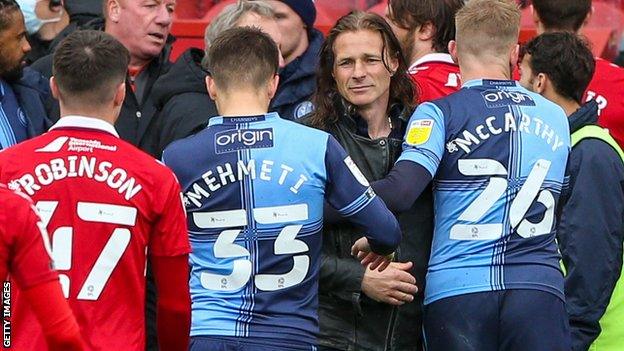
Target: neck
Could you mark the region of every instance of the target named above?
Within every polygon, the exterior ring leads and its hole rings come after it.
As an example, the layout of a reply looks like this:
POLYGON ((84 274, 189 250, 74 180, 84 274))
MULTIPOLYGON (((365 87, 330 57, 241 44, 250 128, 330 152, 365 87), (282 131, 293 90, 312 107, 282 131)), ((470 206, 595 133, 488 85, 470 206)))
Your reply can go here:
POLYGON ((460 73, 462 77, 462 81, 465 82, 475 79, 507 80, 511 79, 511 71, 510 67, 499 62, 491 62, 485 61, 472 64, 460 61, 459 63, 460 69, 460 73))
POLYGON ((425 42, 427 43, 423 43, 423 45, 415 44, 410 60, 411 65, 412 65, 417 61, 423 57, 429 54, 436 53, 436 52, 432 47, 430 42, 425 42))
MULTIPOLYGON (((148 64, 153 58, 149 58, 139 57, 130 52, 129 69, 140 69, 148 64)), ((127 48, 131 47, 130 43, 125 42, 124 35, 120 35, 117 31, 118 31, 117 27, 106 22, 104 31, 109 34, 115 38, 123 45, 127 48)))
POLYGON ((305 53, 309 45, 309 41, 307 32, 304 32, 296 47, 289 55, 284 57, 284 65, 288 65, 289 64, 297 58, 305 53))
POLYGON ((358 114, 367 124, 369 137, 372 139, 376 139, 386 137, 390 134, 391 130, 390 122, 387 114, 388 98, 387 96, 384 100, 372 105, 358 108, 358 114))
POLYGON ((555 103, 561 107, 564 111, 568 117, 574 113, 581 107, 580 104, 573 100, 565 98, 561 96, 554 94, 550 94, 550 96, 549 96, 545 94, 544 96, 551 101, 555 103))
POLYGON ((218 95, 215 101, 219 114, 223 116, 245 116, 262 115, 267 113, 270 100, 269 98, 263 98, 262 92, 254 91, 236 91, 238 92, 227 94, 218 95), (240 102, 244 100, 244 104, 240 102))
POLYGON ((42 41, 50 41, 54 39, 69 23, 69 17, 65 11, 62 16, 60 21, 51 23, 45 23, 37 33, 42 41))
POLYGON ((112 125, 114 125, 117 119, 118 115, 118 110, 116 113, 116 109, 112 108, 91 108, 87 107, 81 108, 71 107, 65 106, 61 101, 60 103, 61 117, 72 116, 81 116, 94 118, 102 120, 107 122, 112 125))

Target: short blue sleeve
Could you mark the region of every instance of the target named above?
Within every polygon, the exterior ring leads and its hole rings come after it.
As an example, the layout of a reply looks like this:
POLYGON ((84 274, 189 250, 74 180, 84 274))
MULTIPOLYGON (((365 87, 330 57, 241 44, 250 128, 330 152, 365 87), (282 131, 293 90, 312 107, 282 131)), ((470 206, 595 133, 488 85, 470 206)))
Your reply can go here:
POLYGON ((441 160, 444 153, 445 133, 444 117, 442 112, 434 103, 424 103, 419 106, 413 114, 409 121, 403 144, 403 152, 397 161, 409 161, 414 162, 422 166, 434 177, 441 160))

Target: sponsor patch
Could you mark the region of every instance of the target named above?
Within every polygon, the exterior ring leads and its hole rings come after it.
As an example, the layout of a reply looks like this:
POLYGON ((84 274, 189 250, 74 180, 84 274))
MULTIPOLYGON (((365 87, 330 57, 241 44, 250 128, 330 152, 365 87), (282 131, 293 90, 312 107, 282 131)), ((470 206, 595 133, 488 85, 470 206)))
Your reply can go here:
POLYGON ((215 136, 215 150, 217 154, 221 154, 246 149, 270 148, 274 146, 273 140, 274 134, 272 128, 266 128, 264 129, 233 129, 217 133, 215 136))
POLYGON ((434 123, 434 119, 426 119, 422 120, 416 120, 411 123, 406 136, 406 140, 407 144, 415 146, 423 144, 429 140, 433 127, 434 123))
POLYGON ((359 183, 366 187, 371 186, 366 178, 361 172, 350 156, 347 156, 344 160, 344 161, 348 168, 354 176, 359 183))
POLYGON ((502 90, 486 90, 481 93, 487 107, 490 108, 495 108, 504 107, 512 105, 529 106, 535 106, 535 102, 531 96, 520 91, 502 90))

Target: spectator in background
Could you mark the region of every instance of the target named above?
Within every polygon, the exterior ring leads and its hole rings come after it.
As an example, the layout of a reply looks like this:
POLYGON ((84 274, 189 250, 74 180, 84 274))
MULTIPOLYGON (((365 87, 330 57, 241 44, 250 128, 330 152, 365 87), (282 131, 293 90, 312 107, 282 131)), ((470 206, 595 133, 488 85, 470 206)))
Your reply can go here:
POLYGON ((51 98, 47 80, 38 73, 28 68, 23 68, 26 56, 31 48, 26 38, 27 34, 23 16, 17 3, 13 0, 0 0, 0 149, 7 148, 22 141, 45 132, 50 126, 47 116, 46 106, 51 98))
MULTIPOLYGON (((171 29, 175 0, 122 1, 114 0, 104 0, 104 19, 97 19, 88 23, 83 29, 102 30, 116 38, 129 50, 131 57, 128 70, 126 95, 119 118, 115 126, 121 138, 149 153, 155 154, 155 124, 154 117, 156 110, 152 90, 155 81, 168 70, 171 65, 169 61, 170 45, 173 39, 169 34, 171 29)), ((31 66, 47 77, 52 76, 52 55, 47 55, 36 62, 31 66)), ((58 107, 51 118, 56 121, 59 116, 58 107)))
MULTIPOLYGON (((204 51, 194 48, 190 48, 179 58, 168 73, 164 75, 155 83, 153 93, 159 112, 158 118, 157 135, 156 157, 160 157, 165 147, 174 141, 188 136, 204 128, 207 124, 210 117, 217 115, 216 107, 214 102, 207 93, 205 79, 207 73, 200 64, 207 58, 204 51)), ((282 37, 278 27, 273 9, 265 1, 240 1, 227 7, 206 27, 205 40, 206 53, 216 37, 225 30, 235 27, 250 26, 258 27, 270 36, 281 47, 282 37)), ((283 58, 280 54, 280 66, 283 66, 283 58)))
MULTIPOLYGON (((624 69, 601 58, 596 58, 595 72, 584 96, 583 101, 594 100, 598 103, 599 111, 598 124, 608 129, 620 146, 624 148, 624 69)), ((537 28, 537 33, 564 31, 578 34, 591 15, 592 9, 592 0, 532 0, 533 18, 537 28)))
POLYGON ((280 72, 280 81, 277 93, 271 102, 270 111, 278 112, 282 118, 293 120, 299 119, 313 110, 313 105, 311 101, 311 97, 315 89, 315 75, 318 67, 319 53, 323 40, 322 34, 313 27, 316 16, 316 9, 312 0, 267 0, 276 13, 277 20, 282 36, 281 52, 284 58, 285 67, 280 72))
MULTIPOLYGON (((414 91, 400 44, 383 18, 374 14, 355 12, 340 19, 331 30, 321 50, 317 88, 313 100, 317 109, 303 121, 314 127, 325 130, 335 137, 344 148, 368 181, 384 178, 400 154, 403 136, 407 128, 407 121, 413 111, 414 91)), ((422 323, 422 293, 415 295, 418 286, 423 286, 433 230, 432 196, 430 191, 424 194, 411 209, 397 217, 404 236, 393 263, 382 273, 361 266, 351 254, 351 246, 361 235, 361 231, 355 226, 343 221, 336 222, 329 217, 324 222, 324 235, 319 290, 319 350, 413 350, 422 347, 422 335, 419 331, 422 323)))
POLYGON ((624 236, 624 154, 607 130, 598 127, 597 102, 593 100, 583 104, 582 97, 593 75, 595 63, 590 50, 582 40, 572 33, 545 33, 527 43, 520 67, 522 85, 538 93, 561 106, 568 116, 572 138, 572 147, 567 168, 570 179, 569 189, 562 198, 557 229, 558 242, 566 270, 565 285, 566 309, 568 313, 572 340, 572 351, 620 349, 624 343, 624 333, 621 317, 624 312, 624 284, 621 280, 624 236))
POLYGON ((26 57, 27 64, 31 64, 38 59, 49 54, 50 45, 57 36, 69 23, 69 15, 65 10, 61 1, 55 0, 17 0, 17 1, 24 16, 26 27, 28 34, 28 40, 31 46, 31 50, 26 57))
POLYGON ((464 0, 424 0, 420 1, 406 0, 389 0, 386 16, 395 34, 400 40, 406 57, 410 65, 409 72, 417 87, 419 103, 433 100, 443 97, 459 90, 461 83, 459 67, 448 53, 448 42, 455 39, 455 14, 464 4, 464 0))

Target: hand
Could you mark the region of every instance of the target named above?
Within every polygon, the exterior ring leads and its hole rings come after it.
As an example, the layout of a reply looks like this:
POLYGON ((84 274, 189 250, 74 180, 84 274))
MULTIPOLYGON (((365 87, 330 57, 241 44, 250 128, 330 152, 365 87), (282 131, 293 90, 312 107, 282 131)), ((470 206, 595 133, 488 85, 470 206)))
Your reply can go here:
POLYGON ((415 284, 417 280, 408 272, 412 267, 412 262, 407 262, 403 263, 397 262, 392 262, 382 273, 375 270, 366 269, 364 275, 361 285, 362 292, 375 301, 386 303, 392 305, 399 306, 414 300, 414 294, 418 292, 418 288, 415 284))
POLYGON ((380 255, 372 252, 370 246, 366 237, 362 237, 355 242, 351 249, 351 255, 356 256, 363 266, 368 266, 371 270, 378 269, 380 273, 381 271, 385 270, 392 261, 394 257, 394 253, 386 256, 380 255))

